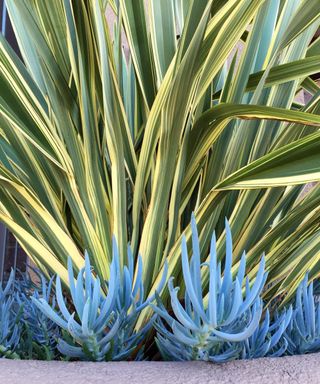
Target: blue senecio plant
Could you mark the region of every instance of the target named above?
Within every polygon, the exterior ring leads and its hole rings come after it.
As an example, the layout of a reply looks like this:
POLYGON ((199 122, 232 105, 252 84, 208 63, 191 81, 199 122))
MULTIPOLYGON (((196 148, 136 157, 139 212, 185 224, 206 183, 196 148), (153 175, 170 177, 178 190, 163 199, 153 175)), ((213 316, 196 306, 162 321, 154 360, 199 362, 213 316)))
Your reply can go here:
POLYGON ((313 281, 308 285, 308 275, 307 273, 304 279, 297 289, 293 312, 290 322, 287 328, 286 328, 284 336, 288 343, 287 353, 292 355, 297 354, 301 354, 320 351, 320 307, 319 298, 313 294, 313 281))
MULTIPOLYGON (((154 297, 144 300, 144 293, 142 279, 142 261, 139 256, 136 272, 133 265, 133 258, 130 247, 128 245, 128 266, 124 266, 123 271, 120 270, 118 250, 115 239, 113 239, 113 258, 110 268, 110 279, 107 284, 108 288, 107 296, 103 293, 99 277, 93 277, 88 254, 85 255, 85 266, 79 272, 75 283, 72 263, 70 258, 68 264, 70 296, 75 310, 72 314, 67 307, 62 291, 61 282, 58 275, 56 281, 56 297, 60 312, 55 311, 44 299, 32 298, 33 302, 52 320, 64 330, 64 336, 59 340, 58 347, 60 352, 70 358, 76 358, 84 360, 102 361, 107 360, 122 360, 130 357, 144 338, 153 323, 154 318, 150 319, 143 329, 136 333, 134 327, 140 311, 146 307, 154 297)), ((166 271, 159 285, 158 292, 162 290, 166 280, 166 271)), ((142 347, 134 359, 142 359, 142 347)))
POLYGON ((226 237, 226 253, 223 278, 221 272, 221 262, 217 262, 216 247, 216 240, 214 232, 211 241, 209 264, 205 263, 201 264, 199 240, 195 220, 192 216, 192 249, 193 253, 189 264, 186 238, 182 239, 182 266, 185 288, 184 307, 178 299, 178 288, 173 287, 173 278, 169 279, 168 285, 174 317, 170 315, 158 297, 156 306, 152 306, 159 317, 156 323, 157 335, 156 341, 163 358, 167 360, 200 360, 221 362, 239 357, 244 347, 243 343, 253 336, 259 324, 262 312, 262 301, 260 297, 266 278, 264 257, 262 257, 254 283, 250 284, 249 277, 245 278, 246 257, 244 252, 241 259, 237 274, 233 280, 232 273, 232 239, 229 224, 225 221, 226 237), (201 282, 202 269, 209 267, 209 289, 207 297, 207 305, 204 297, 201 282))
POLYGON ((21 353, 24 358, 33 358, 51 360, 57 357, 57 341, 60 336, 60 330, 59 326, 44 314, 34 303, 31 298, 44 300, 54 309, 56 305, 55 298, 53 295, 53 284, 54 276, 52 276, 48 282, 43 274, 36 270, 33 270, 35 276, 39 283, 33 282, 28 273, 21 274, 19 280, 16 280, 15 289, 15 295, 17 306, 21 314, 22 332, 21 353))
POLYGON ((19 319, 16 304, 15 297, 13 294, 14 286, 14 282, 15 276, 13 271, 11 271, 10 276, 7 283, 4 289, 0 283, 0 356, 8 358, 19 358, 18 354, 15 351, 19 344, 20 340, 20 336, 21 330, 19 326, 19 319))
POLYGON ((288 342, 284 336, 284 333, 291 319, 292 313, 292 306, 290 306, 288 310, 283 310, 282 315, 275 314, 272 322, 270 322, 270 317, 269 310, 266 311, 264 320, 249 338, 242 342, 242 349, 240 358, 245 359, 259 358, 267 356, 272 357, 279 357, 285 354, 288 346, 288 342))

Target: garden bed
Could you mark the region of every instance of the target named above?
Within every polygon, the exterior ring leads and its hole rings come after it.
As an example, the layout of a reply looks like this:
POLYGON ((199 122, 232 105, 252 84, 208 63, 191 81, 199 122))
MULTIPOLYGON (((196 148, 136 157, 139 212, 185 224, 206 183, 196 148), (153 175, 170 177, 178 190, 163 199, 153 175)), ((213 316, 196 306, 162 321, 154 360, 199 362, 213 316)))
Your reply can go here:
POLYGON ((64 383, 73 384, 106 383, 129 384, 158 383, 188 384, 217 383, 221 384, 228 383, 246 384, 257 383, 261 384, 270 383, 289 383, 318 384, 320 380, 320 354, 310 354, 297 356, 277 358, 264 358, 251 360, 234 361, 223 364, 216 364, 201 362, 117 362, 109 363, 67 362, 21 361, 4 359, 0 361, 0 381, 7 384, 43 384, 64 383))

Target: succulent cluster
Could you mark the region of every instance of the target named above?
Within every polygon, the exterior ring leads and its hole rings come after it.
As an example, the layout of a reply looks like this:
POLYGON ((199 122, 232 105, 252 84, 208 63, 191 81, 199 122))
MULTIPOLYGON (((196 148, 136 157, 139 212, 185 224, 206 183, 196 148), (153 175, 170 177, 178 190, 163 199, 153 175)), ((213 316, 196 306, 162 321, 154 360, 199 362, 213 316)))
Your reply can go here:
POLYGON ((179 288, 174 286, 172 276, 168 281, 168 289, 171 301, 172 312, 160 297, 167 279, 167 265, 154 295, 146 298, 142 281, 143 264, 140 256, 135 267, 130 245, 127 249, 127 263, 121 269, 119 253, 115 239, 113 239, 113 254, 108 281, 102 281, 96 276, 86 252, 84 266, 74 275, 74 267, 70 258, 68 262, 69 290, 63 289, 59 274, 48 279, 35 270, 37 278, 32 280, 27 273, 15 275, 12 271, 6 285, 0 288, 0 356, 8 358, 71 359, 98 361, 138 360, 150 357, 144 353, 144 345, 148 335, 152 335, 152 328, 156 331, 156 343, 164 360, 201 360, 221 363, 233 359, 249 359, 267 356, 274 357, 320 351, 320 305, 314 292, 312 281, 308 286, 308 273, 298 288, 295 299, 288 308, 270 314, 268 309, 264 312, 261 296, 267 276, 264 256, 260 261, 255 278, 251 280, 246 275, 246 256, 244 252, 236 270, 233 265, 231 231, 227 219, 225 223, 226 250, 223 265, 217 254, 215 233, 212 237, 208 262, 203 262, 200 255, 200 243, 195 218, 192 216, 192 254, 190 258, 186 239, 182 238, 182 269, 185 288, 184 296, 178 296, 179 288), (141 311, 149 306, 155 312, 144 325, 137 330, 137 321, 141 311), (201 276, 208 271, 208 287, 203 286, 201 276))
MULTIPOLYGON (((42 297, 49 302, 52 300, 52 278, 48 283, 44 276, 38 273, 39 283, 33 283, 27 274, 16 273, 12 270, 6 284, 0 286, 0 316, 1 320, 0 327, 1 338, 0 345, 0 356, 2 357, 18 359, 23 358, 33 358, 50 360, 55 358, 57 355, 56 345, 60 332, 59 328, 33 304, 31 297, 42 297)), ((55 306, 54 299, 52 305, 55 306)))
POLYGON ((249 359, 267 356, 276 357, 286 354, 295 354, 320 351, 320 306, 313 293, 313 282, 308 286, 308 274, 298 289, 293 307, 291 305, 280 313, 275 311, 272 317, 267 309, 261 322, 263 304, 260 295, 263 289, 266 278, 264 257, 262 257, 255 279, 252 283, 245 277, 246 257, 243 253, 237 272, 233 277, 232 268, 232 238, 228 221, 225 222, 226 238, 226 253, 223 277, 221 270, 221 262, 217 262, 216 241, 214 232, 211 240, 210 255, 210 262, 201 264, 199 240, 195 220, 192 216, 192 256, 189 263, 186 239, 182 239, 182 268, 185 285, 184 306, 178 298, 179 288, 173 287, 173 278, 170 278, 168 284, 173 314, 169 314, 159 296, 156 305, 152 306, 158 317, 155 326, 157 332, 156 341, 163 358, 167 360, 201 360, 217 362, 222 362, 234 359, 249 359), (203 295, 203 288, 201 284, 201 276, 204 268, 209 268, 209 287, 207 295, 203 295))
POLYGON ((15 351, 20 341, 20 337, 21 331, 18 325, 19 321, 17 308, 14 295, 12 294, 14 283, 14 272, 12 271, 5 287, 0 286, 0 356, 11 358, 19 358, 15 351))
POLYGON ((52 360, 58 356, 57 343, 61 333, 59 326, 49 318, 33 303, 33 299, 40 299, 44 300, 54 309, 56 304, 53 287, 54 275, 48 281, 41 272, 33 269, 35 276, 33 281, 27 272, 19 275, 15 285, 16 292, 15 297, 17 307, 21 313, 21 327, 23 331, 20 343, 19 352, 22 358, 34 358, 46 360, 52 360))
POLYGON ((292 355, 297 354, 302 354, 312 352, 316 352, 320 350, 320 303, 313 291, 313 281, 308 285, 308 275, 307 273, 304 279, 297 289, 293 312, 293 313, 288 326, 285 331, 285 337, 288 342, 287 353, 292 355))
POLYGON ((182 269, 186 288, 184 299, 184 308, 178 300, 178 288, 174 288, 172 278, 169 281, 168 285, 171 299, 171 303, 175 318, 169 315, 164 306, 158 298, 158 306, 152 306, 159 317, 156 325, 157 333, 157 343, 162 354, 166 359, 185 360, 191 360, 195 359, 218 362, 226 361, 237 357, 241 350, 241 345, 247 341, 253 335, 259 324, 262 312, 263 304, 260 297, 266 278, 264 257, 262 258, 255 281, 251 284, 248 278, 245 279, 246 256, 243 254, 237 274, 234 279, 232 275, 232 239, 229 225, 226 220, 226 253, 223 277, 221 270, 221 262, 217 261, 215 233, 211 240, 209 264, 201 264, 199 240, 195 220, 192 216, 192 238, 193 254, 189 264, 187 244, 184 237, 182 241, 182 269), (202 268, 209 268, 209 288, 207 297, 207 303, 205 306, 201 281, 202 268))
POLYGON ((289 344, 284 336, 284 333, 287 328, 292 316, 292 307, 290 306, 288 310, 283 311, 279 317, 276 313, 271 323, 269 311, 267 308, 263 322, 259 325, 251 336, 246 340, 242 344, 241 358, 246 359, 258 358, 266 356, 277 357, 284 355, 289 344))
MULTIPOLYGON (((70 257, 68 264, 70 299, 74 312, 70 313, 63 295, 60 277, 56 277, 56 297, 59 311, 50 306, 45 298, 32 297, 32 302, 49 318, 63 330, 58 346, 60 353, 70 358, 98 361, 109 360, 122 360, 132 357, 138 346, 145 337, 152 325, 154 318, 150 319, 145 326, 136 332, 134 328, 140 311, 146 307, 153 298, 153 296, 144 301, 144 291, 142 281, 142 261, 139 257, 136 272, 133 265, 133 258, 130 247, 128 245, 128 266, 124 266, 123 271, 120 271, 118 247, 115 240, 113 240, 113 257, 110 269, 110 278, 107 283, 108 293, 104 294, 99 277, 93 276, 88 254, 85 257, 85 265, 79 272, 75 281, 72 263, 70 257)), ((159 292, 163 289, 166 279, 166 271, 158 287, 159 292)), ((143 358, 143 348, 141 348, 135 359, 143 358)))

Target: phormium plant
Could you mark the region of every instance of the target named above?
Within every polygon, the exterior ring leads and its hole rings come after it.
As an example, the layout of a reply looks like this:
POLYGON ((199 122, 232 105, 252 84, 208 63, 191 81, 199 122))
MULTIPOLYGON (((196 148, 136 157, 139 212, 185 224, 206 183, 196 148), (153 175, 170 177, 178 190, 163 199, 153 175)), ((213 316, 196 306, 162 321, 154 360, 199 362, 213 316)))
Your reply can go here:
MULTIPOLYGON (((198 316, 198 308, 186 308, 182 266, 196 270, 199 278, 191 284, 202 287, 202 299, 210 296, 210 279, 214 275, 217 282, 230 280, 222 273, 221 279, 211 273, 209 251, 212 232, 216 234, 216 259, 229 274, 223 246, 225 229, 224 221, 227 216, 233 235, 233 279, 229 289, 240 297, 235 276, 243 268, 242 251, 247 248, 246 271, 249 281, 257 281, 261 256, 265 252, 265 268, 268 272, 267 289, 262 291, 262 300, 267 303, 278 297, 284 298, 280 305, 288 303, 308 270, 310 281, 318 277, 319 219, 320 90, 310 76, 319 73, 320 46, 319 37, 312 41, 320 21, 320 2, 316 0, 57 0, 53 2, 37 0, 5 0, 20 52, 15 53, 4 37, 0 35, 0 219, 13 233, 39 270, 58 274, 73 298, 81 303, 72 319, 72 308, 63 314, 63 299, 59 302, 61 324, 74 339, 66 342, 75 353, 103 358, 109 343, 95 329, 98 311, 94 309, 88 324, 84 310, 95 304, 100 308, 108 297, 112 266, 113 234, 117 238, 119 257, 118 269, 123 295, 118 299, 117 310, 126 308, 127 282, 141 281, 143 302, 154 295, 167 267, 177 286, 183 287, 176 295, 182 307, 198 316), (197 220, 201 271, 187 261, 192 239, 190 216, 193 211, 197 220), (86 249, 95 272, 91 284, 100 284, 103 296, 95 303, 88 272, 82 271, 86 249), (78 286, 88 290, 84 297, 74 294, 68 268, 68 258, 72 260, 73 271, 78 277, 78 286), (132 249, 132 267, 127 266, 127 245, 129 241, 132 249), (142 275, 132 275, 130 271, 139 270, 140 254, 143 265, 142 275), (105 17, 106 11, 113 12, 113 26, 105 17), (184 263, 180 263, 182 238, 184 246, 184 263), (301 93, 308 95, 308 102, 297 98, 301 93), (307 182, 316 182, 308 189, 303 188, 307 182)), ((279 335, 275 329, 267 330, 267 321, 257 340, 253 334, 250 344, 239 349, 247 356, 259 354, 259 347, 272 353, 285 344, 273 345, 279 335), (263 341, 273 339, 268 349, 263 341)), ((143 333, 152 316, 152 308, 148 306, 131 317, 126 348, 110 346, 114 357, 131 348, 130 330, 143 333)), ((234 300, 220 299, 224 322, 234 300)), ((160 295, 165 309, 175 292, 171 286, 171 294, 166 288, 160 295)), ((260 299, 243 314, 249 318, 260 311, 260 299)), ((281 332, 284 319, 275 327, 281 332)), ((128 298, 132 306, 137 298, 128 298)), ((243 297, 253 294, 249 289, 243 297)))

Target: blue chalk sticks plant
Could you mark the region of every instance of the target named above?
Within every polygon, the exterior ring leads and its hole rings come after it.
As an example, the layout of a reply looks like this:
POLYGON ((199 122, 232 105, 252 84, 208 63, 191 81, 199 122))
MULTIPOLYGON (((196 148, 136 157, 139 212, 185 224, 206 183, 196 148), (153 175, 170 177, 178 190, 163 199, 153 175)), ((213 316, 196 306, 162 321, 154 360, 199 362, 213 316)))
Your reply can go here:
POLYGON ((297 290, 293 313, 288 326, 285 330, 285 337, 288 343, 288 347, 287 350, 289 354, 301 354, 311 352, 316 352, 320 350, 320 306, 319 299, 313 294, 313 281, 308 285, 308 274, 307 274, 297 290))
POLYGON ((264 258, 261 260, 256 278, 253 284, 245 277, 246 257, 244 252, 235 280, 232 276, 232 238, 228 222, 226 220, 226 254, 224 271, 222 279, 221 263, 217 262, 215 233, 212 237, 210 249, 210 258, 209 265, 203 265, 202 268, 209 268, 209 289, 207 300, 207 305, 204 304, 203 291, 201 284, 201 270, 200 245, 194 216, 192 220, 192 244, 193 253, 189 264, 186 238, 182 239, 182 267, 185 286, 185 294, 184 298, 185 308, 180 304, 178 297, 178 288, 174 288, 172 277, 168 284, 171 299, 171 303, 175 317, 170 316, 158 297, 159 306, 152 306, 155 311, 161 317, 156 326, 157 332, 157 343, 162 354, 166 359, 191 360, 202 360, 218 362, 226 361, 238 355, 241 343, 249 339, 258 327, 262 312, 262 301, 260 296, 267 276, 264 271, 265 263, 264 258), (167 330, 162 320, 170 326, 171 332, 167 330), (231 344, 222 354, 221 351, 226 344, 231 344), (241 289, 245 284, 245 296, 241 289))
MULTIPOLYGON (((107 296, 103 294, 99 277, 94 278, 92 274, 89 256, 85 256, 85 267, 79 271, 76 281, 74 281, 73 265, 71 259, 68 260, 68 265, 70 296, 75 310, 72 314, 68 309, 62 291, 61 281, 58 274, 56 281, 56 295, 59 311, 55 311, 45 298, 31 297, 32 302, 49 318, 65 331, 71 344, 61 336, 57 346, 61 353, 68 357, 94 361, 126 359, 132 355, 146 336, 152 325, 153 317, 138 331, 134 329, 137 318, 141 310, 147 307, 152 298, 144 299, 144 293, 142 281, 142 263, 139 257, 138 270, 134 271, 133 266, 133 257, 129 246, 128 249, 128 267, 124 266, 123 273, 120 272, 119 255, 116 242, 113 240, 113 257, 110 270, 110 279, 107 284, 108 288, 107 296), (137 277, 134 281, 134 272, 136 272, 137 277)), ((157 290, 161 292, 165 283, 166 272, 157 290)), ((143 357, 143 348, 140 348, 139 354, 135 357, 138 359, 143 357)))
POLYGON ((20 341, 20 329, 18 325, 19 321, 19 317, 18 317, 14 307, 15 305, 14 295, 12 293, 14 281, 14 272, 12 271, 8 280, 8 281, 4 287, 0 287, 0 355, 9 358, 16 358, 20 357, 15 353, 15 350, 18 345, 20 341))
POLYGON ((46 314, 33 304, 33 300, 38 299, 44 300, 54 309, 56 305, 53 290, 54 292, 53 284, 54 276, 51 277, 49 281, 40 273, 35 270, 31 271, 36 274, 36 284, 30 277, 28 273, 17 275, 15 282, 15 294, 14 296, 16 309, 21 313, 20 319, 21 323, 21 339, 19 349, 20 356, 25 359, 30 358, 35 358, 43 360, 51 360, 58 357, 57 342, 61 334, 61 330, 46 314))
POLYGON ((32 282, 26 274, 13 273, 0 294, 0 353, 3 357, 102 361, 152 359, 203 360, 221 362, 232 359, 313 352, 319 349, 319 306, 312 288, 319 278, 320 146, 320 89, 316 79, 320 70, 320 1, 315 0, 57 0, 53 2, 37 0, 4 0, 19 50, 15 52, 4 35, 0 34, 0 221, 12 232, 34 264, 38 278, 32 282))

